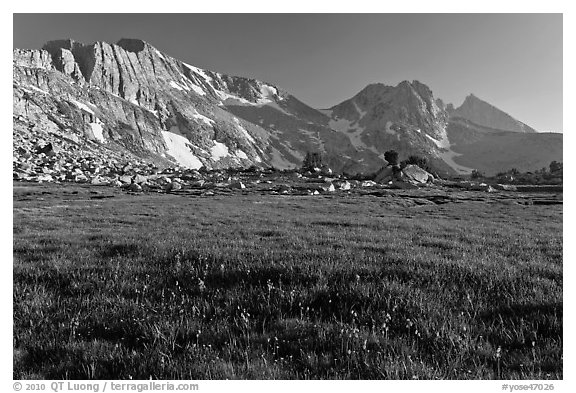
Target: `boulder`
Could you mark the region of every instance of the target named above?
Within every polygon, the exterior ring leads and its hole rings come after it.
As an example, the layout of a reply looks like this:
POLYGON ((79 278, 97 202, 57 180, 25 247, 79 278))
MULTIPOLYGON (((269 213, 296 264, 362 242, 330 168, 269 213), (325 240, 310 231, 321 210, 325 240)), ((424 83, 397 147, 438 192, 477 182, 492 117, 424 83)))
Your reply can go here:
POLYGON ((283 194, 287 194, 291 192, 292 192, 292 188, 288 185, 284 184, 281 184, 278 190, 278 192, 282 193, 283 194))
POLYGON ((88 182, 88 179, 86 175, 82 174, 76 174, 74 177, 74 181, 76 182, 83 183, 88 182))
POLYGON ((347 181, 344 181, 339 185, 339 189, 344 191, 352 189, 351 188, 351 183, 347 181))
POLYGON ((321 189, 325 192, 334 192, 335 190, 334 184, 331 183, 327 186, 322 186, 321 189))
POLYGON ((235 189, 245 189, 246 187, 242 182, 238 181, 234 182, 232 182, 229 186, 230 188, 235 189))
POLYGON ((113 187, 118 187, 122 186, 123 183, 118 180, 113 180, 108 184, 113 187))
POLYGON ((16 171, 13 171, 13 179, 18 180, 29 180, 31 177, 28 173, 16 171))
POLYGON ((190 182, 190 186, 193 187, 197 188, 201 188, 205 185, 206 181, 204 180, 198 180, 190 182))
POLYGON ((368 180, 361 182, 361 187, 372 187, 376 185, 377 183, 373 181, 369 180, 368 180))
POLYGON ((166 189, 169 191, 175 191, 183 189, 181 183, 177 182, 173 182, 168 184, 166 189))
POLYGON ((498 190, 509 191, 517 191, 517 187, 515 185, 503 184, 497 184, 493 186, 495 187, 494 188, 498 190))
POLYGON ((50 182, 54 181, 53 177, 49 174, 42 174, 37 177, 37 181, 40 182, 50 182))
POLYGON ((424 184, 433 181, 434 177, 429 173, 416 165, 407 165, 402 171, 403 178, 409 182, 413 182, 417 184, 424 184))
POLYGON ((138 175, 134 176, 134 183, 141 184, 146 183, 149 177, 145 175, 137 174, 138 175))
POLYGON ((133 183, 127 187, 128 192, 129 191, 136 192, 140 192, 142 191, 142 187, 139 184, 133 183))
POLYGON ((95 175, 90 181, 91 184, 98 185, 106 185, 110 184, 111 180, 112 179, 103 176, 95 175))
POLYGON ((120 176, 118 180, 122 183, 128 184, 132 183, 132 176, 126 175, 122 175, 124 176, 120 176))
POLYGON ((48 156, 52 156, 59 152, 59 148, 55 146, 51 143, 46 144, 46 145, 39 147, 36 148, 36 153, 40 154, 44 154, 48 156))

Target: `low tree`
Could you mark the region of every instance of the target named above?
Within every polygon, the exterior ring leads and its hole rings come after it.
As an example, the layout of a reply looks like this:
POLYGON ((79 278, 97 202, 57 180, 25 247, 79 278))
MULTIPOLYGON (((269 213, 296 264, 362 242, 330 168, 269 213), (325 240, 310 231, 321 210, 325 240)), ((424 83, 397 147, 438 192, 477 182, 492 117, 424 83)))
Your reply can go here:
POLYGON ((561 162, 558 162, 554 160, 554 161, 551 162, 549 166, 550 173, 557 173, 562 171, 563 170, 563 166, 561 162))
POLYGON ((474 169, 471 174, 471 178, 473 179, 477 179, 485 177, 484 176, 484 174, 478 170, 474 169))
POLYGON ((320 168, 323 166, 321 154, 317 152, 307 152, 302 165, 302 169, 311 171, 315 168, 320 168))
POLYGON ((388 163, 388 164, 393 166, 398 165, 398 161, 399 155, 397 151, 393 150, 389 150, 384 153, 384 158, 388 163))
POLYGON ((411 155, 405 160, 401 162, 400 167, 404 168, 409 165, 415 165, 425 170, 430 173, 436 172, 433 169, 430 165, 427 158, 418 156, 416 155, 411 155))

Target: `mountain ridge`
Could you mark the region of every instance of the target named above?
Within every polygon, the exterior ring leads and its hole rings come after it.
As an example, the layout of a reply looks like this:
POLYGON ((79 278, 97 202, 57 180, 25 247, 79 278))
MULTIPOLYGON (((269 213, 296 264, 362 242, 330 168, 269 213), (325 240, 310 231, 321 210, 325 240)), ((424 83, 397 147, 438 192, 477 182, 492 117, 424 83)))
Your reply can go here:
MULTIPOLYGON (((476 160, 465 165, 466 157, 462 157, 462 140, 447 131, 449 124, 456 123, 465 128, 461 133, 490 138, 486 125, 499 119, 510 124, 524 124, 485 102, 496 120, 469 113, 474 103, 454 109, 435 96, 428 86, 418 81, 402 81, 395 86, 371 83, 351 98, 324 110, 314 109, 278 86, 255 79, 228 75, 195 67, 165 54, 143 40, 122 38, 115 44, 100 42, 85 44, 69 39, 48 41, 40 50, 14 50, 14 115, 34 124, 44 121, 54 131, 71 132, 101 144, 103 149, 114 146, 160 165, 178 164, 187 166, 216 168, 234 166, 271 165, 283 168, 299 166, 306 151, 321 151, 327 163, 338 172, 373 172, 386 163, 383 158, 384 150, 395 149, 403 155, 419 154, 426 157, 442 171, 449 173, 465 173, 475 169, 485 169, 490 166, 476 160), (61 106, 74 116, 66 117, 60 111, 61 106), (40 94, 41 100, 33 99, 40 94)), ((20 124, 15 121, 15 131, 25 132, 20 124)))

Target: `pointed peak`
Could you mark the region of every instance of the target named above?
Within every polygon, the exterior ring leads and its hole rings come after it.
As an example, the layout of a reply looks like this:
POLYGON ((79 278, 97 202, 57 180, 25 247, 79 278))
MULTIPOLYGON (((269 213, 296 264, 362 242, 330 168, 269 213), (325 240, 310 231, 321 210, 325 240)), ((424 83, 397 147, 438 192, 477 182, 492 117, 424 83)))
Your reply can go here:
POLYGON ((404 80, 400 82, 396 87, 408 87, 408 88, 412 87, 412 86, 411 82, 407 80, 404 80))
POLYGON ((472 93, 471 93, 467 96, 466 96, 464 101, 461 106, 479 104, 484 104, 492 107, 494 106, 490 104, 486 101, 481 99, 472 93))

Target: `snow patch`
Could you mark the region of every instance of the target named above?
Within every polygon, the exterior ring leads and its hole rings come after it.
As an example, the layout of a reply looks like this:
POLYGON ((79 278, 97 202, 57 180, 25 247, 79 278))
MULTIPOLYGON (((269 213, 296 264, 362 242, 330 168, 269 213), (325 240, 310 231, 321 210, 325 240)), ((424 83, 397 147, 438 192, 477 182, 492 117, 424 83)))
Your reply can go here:
POLYGON ((426 134, 427 139, 428 138, 435 143, 437 147, 444 149, 450 149, 450 145, 451 146, 446 133, 445 131, 442 135, 442 138, 439 140, 437 140, 429 135, 426 134))
POLYGON ((36 86, 32 85, 28 85, 28 87, 37 92, 41 93, 45 95, 49 94, 49 93, 41 89, 36 86))
POLYGON ((166 60, 166 59, 162 53, 156 49, 155 50, 155 51, 158 56, 164 60, 166 60))
POLYGON ((278 94, 277 90, 275 87, 264 84, 260 87, 261 98, 258 99, 258 104, 265 104, 269 102, 273 102, 274 101, 274 97, 278 94))
POLYGON ((206 95, 205 91, 199 86, 191 82, 190 83, 192 90, 199 95, 203 96, 206 95))
POLYGON ((244 159, 248 159, 248 157, 245 152, 241 150, 237 150, 236 153, 235 153, 238 158, 244 159))
POLYGON ((237 101, 243 104, 252 105, 254 104, 245 99, 228 93, 220 90, 214 90, 220 100, 225 101, 230 100, 237 101))
POLYGON ((173 81, 170 81, 170 86, 174 88, 182 91, 183 90, 184 90, 179 84, 173 81))
POLYGON ((94 115, 94 113, 92 109, 88 107, 88 105, 75 100, 70 100, 74 105, 83 110, 93 115, 94 115))
POLYGON ((215 145, 211 148, 211 151, 212 159, 216 161, 220 160, 222 158, 226 157, 230 155, 228 149, 228 148, 225 144, 215 141, 214 142, 215 145))
POLYGON ((442 139, 438 140, 426 134, 426 137, 435 143, 437 147, 444 150, 438 153, 438 156, 448 165, 452 168, 459 173, 463 174, 467 174, 471 173, 474 169, 457 164, 454 160, 454 158, 463 155, 456 152, 451 149, 451 146, 445 129, 442 133, 442 139))
POLYGON ((195 73, 199 75, 210 85, 213 79, 205 73, 205 71, 201 69, 188 64, 183 62, 182 64, 188 68, 195 73))
POLYGON ((194 108, 194 112, 195 112, 192 116, 196 119, 202 121, 209 126, 210 126, 214 125, 215 121, 201 114, 199 114, 194 108))
POLYGON ((181 91, 188 91, 191 89, 187 86, 184 86, 174 81, 170 81, 169 83, 171 87, 181 91))
POLYGON ((98 122, 94 122, 92 123, 88 123, 91 128, 93 134, 96 139, 103 143, 105 142, 105 139, 103 135, 103 130, 102 123, 98 122))
MULTIPOLYGON (((138 107, 151 113, 156 117, 159 118, 157 110, 152 110, 145 107, 141 105, 140 104, 137 100, 133 99, 129 100, 128 101, 134 105, 138 106, 138 107)), ((118 96, 114 95, 116 94, 111 94, 119 98, 122 98, 118 96)))
POLYGON ((372 151, 376 154, 381 154, 373 146, 369 146, 364 143, 361 138, 365 130, 363 127, 353 126, 351 121, 344 119, 338 119, 336 120, 330 120, 329 127, 345 135, 349 138, 352 145, 357 149, 363 150, 367 149, 372 151))
POLYGON ((168 148, 167 153, 171 156, 181 165, 188 168, 197 169, 203 166, 202 162, 193 154, 190 148, 191 145, 188 139, 181 135, 176 134, 172 131, 179 131, 178 126, 173 126, 170 131, 162 131, 162 135, 168 148))

